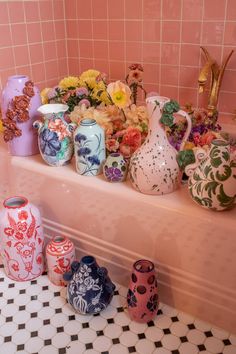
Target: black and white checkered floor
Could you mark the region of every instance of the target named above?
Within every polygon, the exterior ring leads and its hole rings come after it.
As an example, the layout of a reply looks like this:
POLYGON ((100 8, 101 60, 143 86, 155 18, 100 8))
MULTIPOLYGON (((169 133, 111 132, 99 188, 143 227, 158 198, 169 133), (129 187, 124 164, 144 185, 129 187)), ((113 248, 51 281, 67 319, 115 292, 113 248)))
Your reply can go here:
POLYGON ((111 304, 108 308, 99 315, 85 316, 75 313, 72 307, 66 302, 66 288, 57 287, 51 284, 46 274, 35 280, 27 282, 14 282, 6 277, 2 265, 0 265, 0 354, 20 353, 61 354, 67 353, 78 354, 82 353, 93 354, 99 353, 106 354, 138 353, 145 354, 153 353, 162 354, 206 354, 213 353, 236 354, 236 337, 222 330, 215 328, 184 313, 178 311, 166 305, 161 304, 158 314, 154 320, 146 324, 139 324, 131 321, 125 310, 127 289, 118 285, 111 304))

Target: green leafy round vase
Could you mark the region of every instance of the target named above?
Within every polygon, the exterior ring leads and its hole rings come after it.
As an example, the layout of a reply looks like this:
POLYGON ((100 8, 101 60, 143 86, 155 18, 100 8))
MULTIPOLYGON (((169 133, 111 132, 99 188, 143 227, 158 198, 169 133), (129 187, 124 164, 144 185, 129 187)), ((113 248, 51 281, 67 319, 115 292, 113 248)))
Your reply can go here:
POLYGON ((229 209, 233 207, 236 201, 236 159, 230 153, 230 146, 228 142, 222 139, 214 139, 212 142, 209 152, 199 163, 191 164, 186 167, 185 172, 189 177, 189 189, 192 199, 202 207, 218 211, 229 209))

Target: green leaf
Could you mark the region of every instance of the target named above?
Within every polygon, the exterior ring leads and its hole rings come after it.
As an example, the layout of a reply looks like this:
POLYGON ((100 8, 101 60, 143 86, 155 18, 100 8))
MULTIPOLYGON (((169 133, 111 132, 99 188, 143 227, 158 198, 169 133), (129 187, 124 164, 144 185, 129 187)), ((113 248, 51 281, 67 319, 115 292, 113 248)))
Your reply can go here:
POLYGON ((216 188, 218 187, 219 183, 215 181, 211 181, 211 182, 206 183, 204 187, 205 190, 207 191, 209 198, 212 198, 212 194, 215 195, 216 193, 216 188))
POLYGON ((195 162, 195 157, 193 151, 193 150, 188 149, 190 150, 187 150, 179 151, 176 157, 177 162, 181 170, 183 171, 187 165, 191 164, 195 162))
POLYGON ((231 166, 225 165, 223 166, 224 170, 224 171, 221 175, 219 171, 216 172, 216 178, 220 181, 224 181, 228 179, 231 175, 232 171, 230 167, 231 166))
POLYGON ((204 173, 207 178, 208 175, 210 171, 211 173, 212 167, 211 165, 210 165, 206 165, 205 170, 204 168, 204 173))
POLYGON ((220 206, 226 208, 231 208, 229 207, 233 206, 236 196, 232 197, 229 196, 225 194, 223 187, 223 185, 221 185, 220 188, 220 194, 217 195, 217 199, 220 203, 220 206))
POLYGON ((218 168, 222 163, 222 161, 220 157, 216 157, 218 158, 213 158, 211 159, 211 163, 213 167, 218 168))
POLYGON ((230 157, 230 155, 227 151, 223 151, 222 154, 222 156, 225 161, 229 161, 230 157))

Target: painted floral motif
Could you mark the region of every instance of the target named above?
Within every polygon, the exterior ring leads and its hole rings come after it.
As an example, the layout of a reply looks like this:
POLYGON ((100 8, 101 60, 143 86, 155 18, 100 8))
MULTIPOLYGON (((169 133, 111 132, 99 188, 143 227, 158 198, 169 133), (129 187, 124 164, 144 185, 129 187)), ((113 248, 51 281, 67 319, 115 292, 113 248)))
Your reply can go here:
POLYGON ((63 140, 66 137, 71 135, 70 131, 69 133, 67 127, 63 122, 61 119, 56 119, 54 120, 49 121, 48 128, 52 131, 56 132, 58 136, 59 140, 63 140))
POLYGON ((137 307, 137 299, 134 293, 130 288, 128 291, 127 298, 128 306, 131 307, 137 307))
POLYGON ((56 156, 56 154, 60 151, 61 147, 61 143, 58 139, 56 132, 52 131, 51 131, 48 129, 44 129, 40 137, 40 147, 42 151, 45 155, 52 156, 56 156))
POLYGON ((111 167, 109 167, 105 166, 104 170, 105 176, 107 179, 113 182, 117 182, 122 180, 123 176, 123 174, 119 168, 111 167))
POLYGON ((152 295, 147 303, 147 307, 149 311, 150 310, 152 312, 153 312, 157 311, 158 305, 158 296, 159 295, 156 294, 152 295))

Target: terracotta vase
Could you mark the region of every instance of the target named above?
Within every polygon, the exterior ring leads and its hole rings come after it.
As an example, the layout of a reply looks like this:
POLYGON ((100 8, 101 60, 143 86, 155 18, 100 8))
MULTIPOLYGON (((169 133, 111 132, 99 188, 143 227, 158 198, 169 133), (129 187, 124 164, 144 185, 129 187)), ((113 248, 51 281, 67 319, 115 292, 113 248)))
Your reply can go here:
POLYGON ((37 134, 33 128, 34 121, 38 119, 40 116, 36 109, 41 105, 41 98, 39 89, 32 83, 27 76, 21 75, 17 75, 15 76, 10 76, 2 92, 1 101, 2 115, 3 123, 5 127, 4 137, 8 144, 11 155, 20 156, 28 156, 40 153, 39 152, 37 138, 37 134), (28 108, 26 107, 28 103, 28 108), (28 119, 26 120, 27 115, 28 119))
POLYGON ((134 263, 127 295, 128 312, 132 320, 143 323, 149 322, 151 320, 156 316, 158 309, 159 300, 158 299, 158 293, 156 276, 155 272, 154 265, 151 261, 147 260, 139 260, 134 263))
MULTIPOLYGON (((146 99, 147 106, 149 117, 149 130, 147 138, 141 147, 135 151, 130 160, 130 166, 129 171, 131 183, 135 189, 142 193, 147 194, 160 195, 170 193, 177 189, 181 182, 182 175, 176 159, 177 151, 169 142, 165 131, 160 122, 163 107, 165 103, 169 102, 169 98, 158 96, 153 96, 146 99)), ((184 116, 189 124, 181 145, 180 149, 181 151, 191 131, 191 120, 189 116, 186 112, 180 110, 176 114, 184 116)))
POLYGON ((5 200, 3 204, 3 209, 0 213, 0 233, 1 237, 0 241, 2 258, 6 273, 9 278, 18 281, 24 281, 33 279, 41 275, 44 270, 43 249, 44 237, 40 213, 37 207, 27 201, 26 197, 16 196, 5 200))
POLYGON ((48 244, 46 248, 46 255, 48 272, 48 276, 51 282, 57 286, 61 286, 66 285, 62 275, 70 270, 71 264, 74 260, 75 256, 75 248, 72 242, 68 238, 59 236, 55 236, 48 244))

